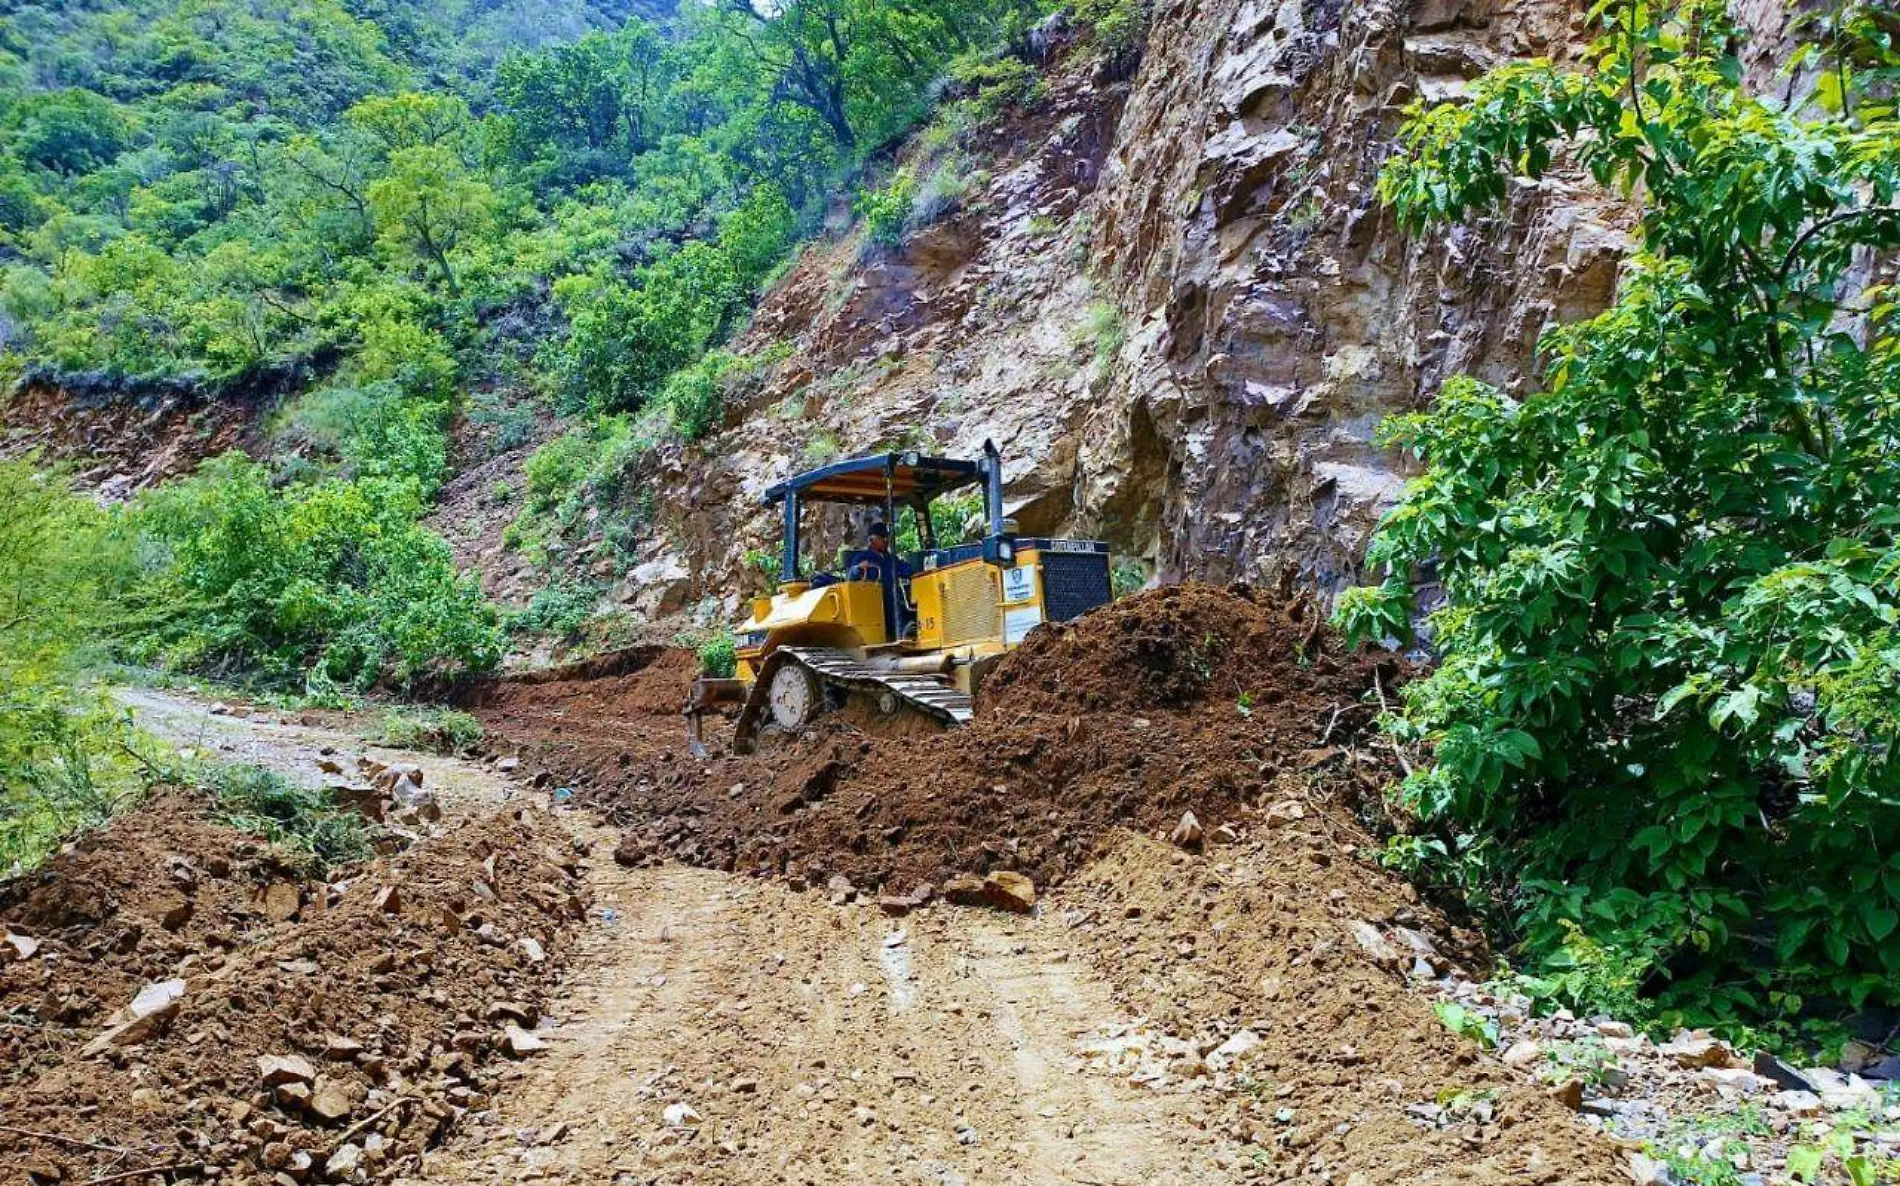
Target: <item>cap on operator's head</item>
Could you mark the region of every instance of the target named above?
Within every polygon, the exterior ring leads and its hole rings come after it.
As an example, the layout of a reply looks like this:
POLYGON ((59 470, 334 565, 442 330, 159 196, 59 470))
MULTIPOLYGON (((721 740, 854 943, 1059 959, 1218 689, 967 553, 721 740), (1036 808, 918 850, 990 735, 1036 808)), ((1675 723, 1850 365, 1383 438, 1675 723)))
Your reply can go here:
POLYGON ((890 534, 890 530, 887 524, 881 521, 873 523, 868 533, 869 537, 874 538, 889 538, 890 534))

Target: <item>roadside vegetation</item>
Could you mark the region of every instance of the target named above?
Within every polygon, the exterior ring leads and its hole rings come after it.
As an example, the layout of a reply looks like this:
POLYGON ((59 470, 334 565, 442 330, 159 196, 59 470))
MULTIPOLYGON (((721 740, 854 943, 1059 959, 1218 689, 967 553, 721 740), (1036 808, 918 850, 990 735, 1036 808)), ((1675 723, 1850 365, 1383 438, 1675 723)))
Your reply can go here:
POLYGON ((1359 637, 1409 637, 1415 584, 1427 567, 1446 599, 1424 622, 1440 665, 1408 688, 1390 726, 1422 760, 1397 793, 1417 822, 1390 857, 1460 895, 1514 945, 1535 994, 1577 1008, 1737 1026, 1766 1019, 1788 1029, 1843 1008, 1900 1003, 1900 392, 1900 345, 1890 293, 1863 261, 1900 245, 1900 125, 1891 95, 1899 59, 1885 18, 1850 5, 1824 21, 1829 36, 1799 67, 1819 81, 1812 108, 1794 112, 1745 91, 1724 6, 1699 0, 1653 6, 1609 0, 1594 10, 1600 36, 1581 72, 1533 61, 1487 74, 1460 104, 1414 109, 1378 192, 1408 228, 1434 228, 1499 207, 1515 182, 1572 162, 1609 188, 1642 192, 1640 242, 1607 312, 1548 334, 1542 385, 1519 400, 1468 377, 1449 382, 1430 410, 1387 425, 1386 438, 1420 457, 1425 470, 1379 529, 1368 559, 1387 579, 1346 598, 1339 617, 1359 637))

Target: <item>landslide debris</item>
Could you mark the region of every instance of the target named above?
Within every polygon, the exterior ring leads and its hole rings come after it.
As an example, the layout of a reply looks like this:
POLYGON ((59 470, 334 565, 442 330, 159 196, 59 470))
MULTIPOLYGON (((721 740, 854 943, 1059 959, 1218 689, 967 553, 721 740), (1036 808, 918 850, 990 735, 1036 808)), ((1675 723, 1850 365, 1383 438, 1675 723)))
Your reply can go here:
POLYGON ((1403 883, 1366 859, 1370 839, 1357 822, 1333 806, 1291 819, 1254 818, 1211 860, 1144 837, 1130 836, 1062 888, 1060 917, 1084 955, 1111 979, 1130 1011, 1148 1021, 1086 1045, 1085 1054, 1098 1069, 1152 1084, 1200 1080, 1213 1084, 1209 1124, 1259 1150, 1260 1180, 1362 1186, 1385 1182, 1628 1183, 1620 1152, 1578 1122, 1573 1103, 1514 1072, 1435 1016, 1429 991, 1456 964, 1465 941, 1403 883))
POLYGON ((174 793, 154 800, 0 890, 0 925, 34 941, 30 956, 0 960, 0 1037, 6 1056, 0 1083, 0 1159, 40 1182, 83 1181, 152 1165, 246 1180, 340 1181, 405 1173, 463 1112, 483 1103, 513 1030, 531 1031, 564 962, 570 924, 584 912, 572 842, 545 814, 526 808, 470 824, 392 859, 356 866, 336 883, 293 881, 268 846, 205 820, 195 798, 174 793))
MULTIPOLYGON (((1167 832, 1189 812, 1209 836, 1243 807, 1259 804, 1281 776, 1316 770, 1350 797, 1371 793, 1387 772, 1364 736, 1377 711, 1368 694, 1403 674, 1393 655, 1347 652, 1325 627, 1321 608, 1303 595, 1185 583, 1131 597, 1070 624, 1043 628, 1003 661, 984 686, 975 723, 956 732, 890 732, 883 722, 848 715, 747 759, 686 760, 678 711, 691 670, 670 657, 609 677, 565 683, 503 684, 485 695, 489 725, 525 744, 539 763, 627 827, 617 857, 630 865, 673 857, 724 869, 782 874, 816 888, 841 878, 851 892, 899 897, 1000 871, 1017 873, 1046 888, 1088 862, 1115 828, 1167 832)), ((1017 895, 968 891, 998 904, 1017 895)))

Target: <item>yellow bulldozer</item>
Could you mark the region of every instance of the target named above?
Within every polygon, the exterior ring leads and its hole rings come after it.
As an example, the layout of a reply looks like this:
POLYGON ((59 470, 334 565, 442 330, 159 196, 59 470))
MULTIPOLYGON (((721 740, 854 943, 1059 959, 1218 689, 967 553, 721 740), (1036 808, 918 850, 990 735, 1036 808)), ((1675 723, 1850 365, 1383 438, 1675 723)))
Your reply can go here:
POLYGON ((822 716, 854 704, 876 716, 921 719, 954 729, 970 722, 977 687, 988 668, 1043 622, 1069 620, 1112 599, 1108 546, 1096 541, 1016 536, 1004 513, 1001 456, 989 442, 974 461, 892 452, 836 462, 777 483, 764 493, 763 502, 782 508, 782 558, 775 592, 753 599, 750 618, 735 629, 737 661, 734 677, 696 680, 686 711, 694 753, 704 755, 701 718, 719 705, 742 704, 732 745, 740 754, 754 751, 762 733, 798 733, 822 716), (876 545, 841 556, 837 571, 804 572, 801 562, 801 512, 817 504, 846 504, 880 516, 884 532, 908 508, 922 549, 905 558, 876 545), (940 548, 930 513, 935 500, 972 487, 980 488, 984 506, 981 539, 940 548))

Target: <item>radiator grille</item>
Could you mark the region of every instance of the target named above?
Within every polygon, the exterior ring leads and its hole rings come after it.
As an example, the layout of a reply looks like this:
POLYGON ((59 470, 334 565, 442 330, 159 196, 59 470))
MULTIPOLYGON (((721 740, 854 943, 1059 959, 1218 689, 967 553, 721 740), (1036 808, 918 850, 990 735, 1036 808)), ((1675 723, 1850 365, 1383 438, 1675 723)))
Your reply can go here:
POLYGON ((988 565, 981 564, 946 572, 944 579, 945 613, 944 633, 946 645, 1000 637, 1001 631, 999 597, 994 570, 988 565))
POLYGON ((1067 621, 1111 600, 1111 586, 1107 554, 1081 554, 1042 552, 1039 556, 1042 572, 1045 614, 1050 621, 1067 621))

